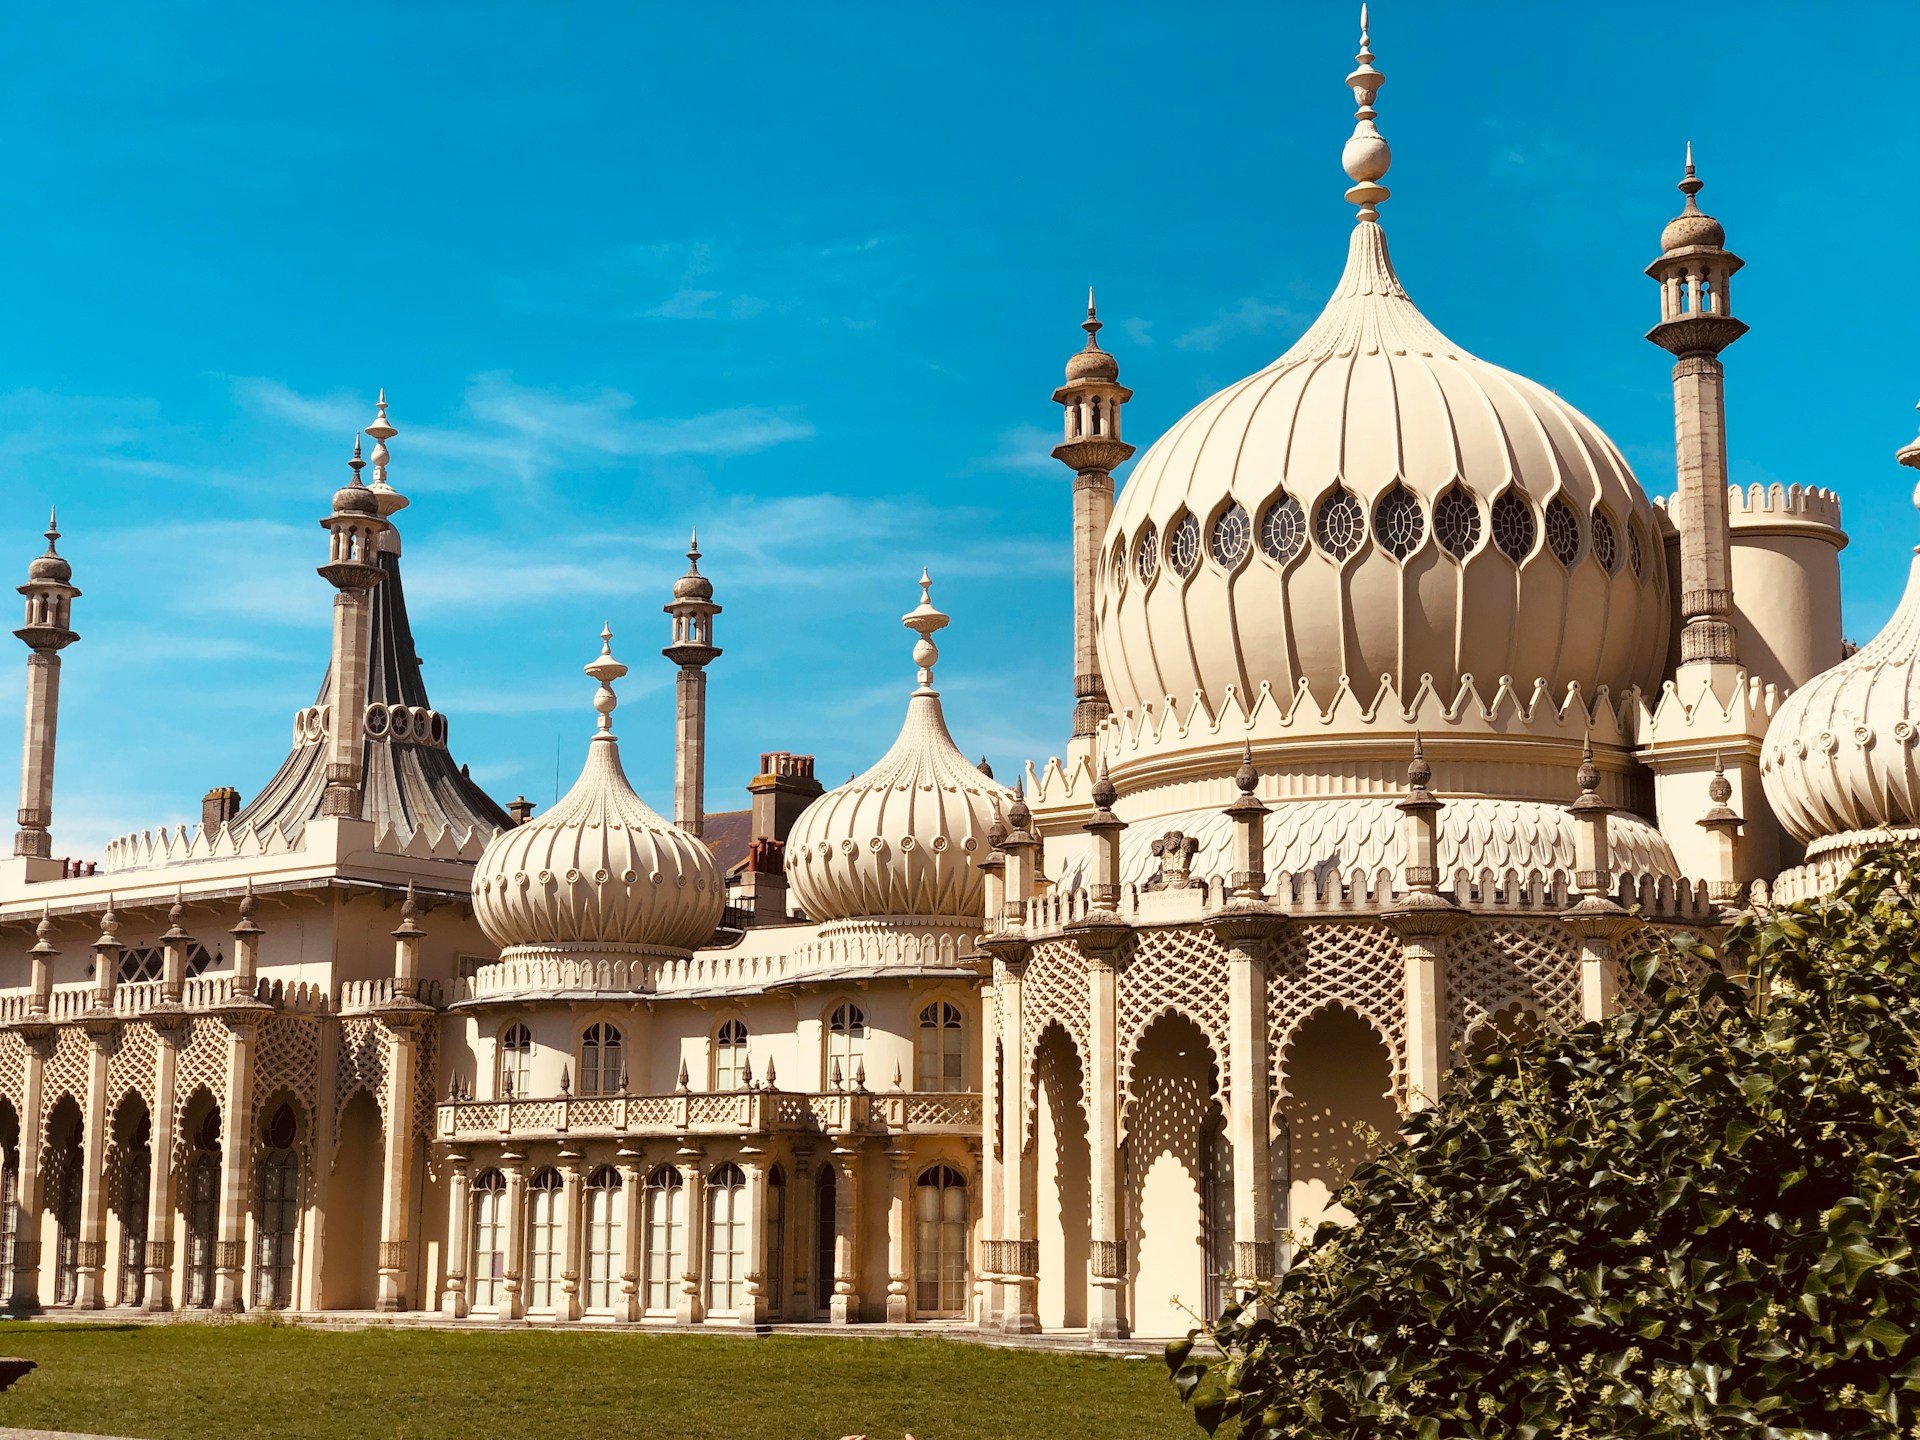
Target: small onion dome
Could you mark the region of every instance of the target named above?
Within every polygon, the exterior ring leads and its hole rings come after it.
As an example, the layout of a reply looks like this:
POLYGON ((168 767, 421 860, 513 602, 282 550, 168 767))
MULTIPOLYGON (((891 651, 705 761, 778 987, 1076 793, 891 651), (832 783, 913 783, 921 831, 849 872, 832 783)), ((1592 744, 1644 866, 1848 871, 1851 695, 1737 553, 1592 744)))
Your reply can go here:
POLYGON ((1117 359, 1098 345, 1097 336, 1104 323, 1098 320, 1093 291, 1091 286, 1089 290, 1087 317, 1082 326, 1088 337, 1085 347, 1070 358, 1065 368, 1065 378, 1068 383, 1083 380, 1097 380, 1118 382, 1119 370, 1117 359))
POLYGON ((356 478, 352 483, 337 490, 333 496, 332 505, 334 513, 377 515, 379 511, 379 502, 373 491, 356 478))
MULTIPOLYGON (((1847 845, 1849 832, 1920 827, 1920 548, 1916 549, 1904 595, 1887 625, 1869 644, 1789 695, 1770 722, 1761 756, 1761 778, 1770 806, 1788 832, 1808 847, 1808 859, 1847 845)), ((1920 440, 1898 452, 1901 463, 1920 469, 1920 440)))
POLYGON ((602 630, 603 653, 584 669, 600 683, 593 703, 601 718, 582 772, 570 790, 546 814, 493 836, 476 866, 472 890, 476 917, 489 939, 503 948, 590 950, 596 952, 688 952, 710 939, 721 917, 725 890, 714 856, 704 843, 667 822, 636 795, 624 772, 609 718, 617 703, 610 684, 627 670, 610 655, 610 630, 602 630))
POLYGON ((996 806, 1010 803, 1013 793, 987 776, 959 750, 949 732, 930 672, 939 654, 930 637, 949 620, 930 604, 930 579, 923 571, 921 604, 902 621, 921 636, 913 649, 920 682, 910 696, 903 728, 892 746, 874 766, 816 800, 798 818, 787 841, 786 868, 794 898, 815 921, 881 917, 981 921, 985 900, 980 864, 987 856, 996 806))
POLYGON ((32 560, 29 565, 29 581, 51 582, 64 584, 72 580, 72 568, 68 561, 57 553, 57 541, 60 535, 57 525, 57 512, 50 511, 49 528, 44 532, 48 543, 48 550, 44 554, 32 560))
POLYGON ((1669 252, 1690 247, 1724 248, 1726 238, 1724 228, 1717 220, 1699 209, 1696 197, 1705 184, 1697 177, 1690 141, 1686 151, 1685 173, 1678 187, 1686 197, 1683 211, 1666 225, 1662 233, 1661 242, 1662 249, 1669 252))

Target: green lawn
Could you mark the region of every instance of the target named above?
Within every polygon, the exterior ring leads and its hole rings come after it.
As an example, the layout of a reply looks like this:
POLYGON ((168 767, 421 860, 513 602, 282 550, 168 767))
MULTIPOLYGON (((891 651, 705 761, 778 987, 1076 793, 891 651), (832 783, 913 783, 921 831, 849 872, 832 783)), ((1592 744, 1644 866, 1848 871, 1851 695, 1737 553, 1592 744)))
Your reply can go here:
POLYGON ((855 1433, 892 1440, 909 1431, 919 1440, 1194 1440, 1200 1433, 1178 1406, 1161 1362, 997 1349, 949 1340, 780 1336, 764 1339, 582 1332, 329 1331, 260 1324, 77 1325, 0 1322, 0 1353, 34 1358, 41 1367, 0 1397, 0 1426, 75 1430, 165 1440, 224 1440, 265 1435, 301 1440, 372 1436, 648 1436, 663 1440, 822 1440, 855 1433))

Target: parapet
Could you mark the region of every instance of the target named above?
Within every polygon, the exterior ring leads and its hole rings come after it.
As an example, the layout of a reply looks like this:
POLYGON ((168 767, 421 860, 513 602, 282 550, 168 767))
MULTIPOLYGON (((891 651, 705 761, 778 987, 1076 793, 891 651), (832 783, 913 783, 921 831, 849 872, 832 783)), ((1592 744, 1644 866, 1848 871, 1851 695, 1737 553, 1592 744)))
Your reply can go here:
POLYGON ((1776 484, 1728 487, 1729 523, 1734 530, 1781 527, 1803 530, 1817 529, 1830 531, 1832 539, 1840 546, 1847 542, 1842 526, 1840 498, 1834 490, 1821 487, 1776 484))

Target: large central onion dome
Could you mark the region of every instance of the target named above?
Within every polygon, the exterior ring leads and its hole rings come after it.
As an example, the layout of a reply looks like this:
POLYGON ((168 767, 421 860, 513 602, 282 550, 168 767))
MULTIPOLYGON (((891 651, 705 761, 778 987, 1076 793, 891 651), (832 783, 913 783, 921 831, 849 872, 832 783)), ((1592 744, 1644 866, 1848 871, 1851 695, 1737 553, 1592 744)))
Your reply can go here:
POLYGON ((1653 510, 1621 454, 1593 422, 1544 387, 1471 355, 1439 332, 1412 303, 1394 270, 1376 213, 1390 156, 1373 123, 1373 98, 1383 80, 1363 45, 1360 68, 1347 78, 1361 107, 1358 127, 1343 156, 1360 210, 1343 276, 1321 315, 1293 347, 1267 367, 1207 399, 1172 427, 1137 463, 1108 524, 1097 586, 1099 651, 1110 700, 1121 715, 1173 701, 1184 714, 1197 691, 1215 711, 1230 686, 1251 705, 1264 682, 1286 704, 1303 683, 1324 707, 1344 677, 1366 697, 1388 676, 1405 698, 1429 675, 1445 697, 1469 674, 1484 698, 1508 675, 1522 695, 1544 678, 1552 693, 1658 687, 1670 631, 1662 547, 1653 510))
POLYGON ((899 737, 873 767, 814 801, 799 817, 789 835, 785 861, 793 896, 812 920, 835 921, 859 918, 945 921, 980 926, 984 908, 981 862, 988 857, 988 835, 997 807, 1013 795, 967 760, 951 738, 931 676, 939 653, 930 636, 949 622, 930 602, 930 577, 922 571, 920 603, 902 622, 920 635, 912 655, 919 674, 899 737))
POLYGON ((596 956, 660 953, 683 955, 709 940, 721 918, 725 890, 714 856, 703 842, 667 822, 636 795, 624 772, 610 718, 617 703, 611 684, 628 670, 610 654, 610 630, 602 630, 602 654, 584 668, 599 684, 593 703, 600 716, 582 772, 570 790, 545 815, 494 836, 479 858, 471 885, 476 917, 488 937, 506 953, 585 953, 596 956))

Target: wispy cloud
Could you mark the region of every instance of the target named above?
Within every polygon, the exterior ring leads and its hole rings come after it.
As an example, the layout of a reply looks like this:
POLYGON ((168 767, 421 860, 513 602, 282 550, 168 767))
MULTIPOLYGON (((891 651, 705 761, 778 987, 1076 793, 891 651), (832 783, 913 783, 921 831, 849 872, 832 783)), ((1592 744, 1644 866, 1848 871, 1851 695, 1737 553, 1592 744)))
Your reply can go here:
MULTIPOLYGON (((476 375, 464 391, 462 420, 451 424, 412 424, 404 428, 400 455, 450 462, 462 468, 463 482, 449 466, 429 466, 424 472, 429 489, 473 485, 505 473, 529 482, 552 470, 599 468, 628 460, 735 456, 812 438, 813 425, 791 408, 749 406, 731 407, 688 416, 659 417, 642 414, 633 396, 613 388, 573 393, 522 385, 502 371, 476 375)), ((273 379, 249 378, 233 382, 236 400, 262 416, 313 432, 349 431, 365 402, 343 395, 305 395, 273 379)), ((402 484, 419 483, 413 471, 402 484)))
POLYGON ((1187 330, 1175 338, 1174 344, 1178 349, 1204 352, 1214 351, 1232 339, 1262 334, 1282 323, 1298 324, 1305 318, 1294 305, 1244 296, 1233 305, 1222 310, 1214 320, 1187 330))
POLYGON ((984 469, 1033 475, 1059 475, 1058 462, 1052 458, 1051 449, 1059 443, 1059 432, 1034 425, 1021 425, 1000 433, 995 450, 979 463, 984 469))

